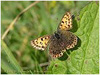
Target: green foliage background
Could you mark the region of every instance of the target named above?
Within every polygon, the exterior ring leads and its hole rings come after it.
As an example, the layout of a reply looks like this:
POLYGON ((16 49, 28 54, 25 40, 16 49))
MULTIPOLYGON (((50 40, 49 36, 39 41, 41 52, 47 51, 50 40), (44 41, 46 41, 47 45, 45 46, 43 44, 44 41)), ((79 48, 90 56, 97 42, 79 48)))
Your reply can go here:
MULTIPOLYGON (((83 1, 85 2, 79 1, 46 1, 48 2, 43 1, 38 3, 33 7, 23 14, 20 18, 15 24, 14 26, 10 31, 4 40, 1 41, 2 48, 1 55, 1 72, 4 73, 15 73, 35 74, 39 74, 37 73, 44 74, 42 73, 59 74, 98 74, 99 72, 99 6, 98 2, 91 2, 83 1), (75 15, 75 19, 73 21, 73 29, 71 30, 74 34, 78 36, 79 40, 78 39, 78 44, 75 48, 71 49, 64 53, 64 56, 58 59, 53 60, 50 56, 48 52, 48 50, 44 51, 39 51, 35 49, 30 45, 30 41, 38 37, 42 36, 46 34, 52 34, 56 29, 63 15, 66 11, 70 11, 71 13, 75 15), (45 62, 50 62, 49 66, 42 66, 40 65, 47 63, 45 62)), ((1 34, 2 36, 5 30, 6 30, 8 26, 19 13, 25 8, 32 3, 34 2, 32 1, 13 1, 15 2, 9 1, 2 1, 1 4, 1 34)))

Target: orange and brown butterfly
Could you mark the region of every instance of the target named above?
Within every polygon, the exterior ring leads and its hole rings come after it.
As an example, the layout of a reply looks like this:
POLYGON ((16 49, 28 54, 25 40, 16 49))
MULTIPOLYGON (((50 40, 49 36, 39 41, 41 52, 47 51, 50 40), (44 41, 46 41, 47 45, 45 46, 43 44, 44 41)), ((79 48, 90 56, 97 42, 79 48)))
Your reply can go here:
POLYGON ((72 17, 70 13, 68 12, 66 12, 62 18, 60 23, 58 27, 56 32, 53 33, 55 34, 50 35, 46 35, 42 37, 40 37, 31 41, 31 45, 35 48, 39 50, 46 50, 47 46, 49 46, 49 52, 51 56, 55 58, 60 57, 61 57, 66 50, 67 48, 67 50, 72 48, 75 47, 76 43, 77 45, 77 37, 71 32, 68 30, 72 29, 72 17))

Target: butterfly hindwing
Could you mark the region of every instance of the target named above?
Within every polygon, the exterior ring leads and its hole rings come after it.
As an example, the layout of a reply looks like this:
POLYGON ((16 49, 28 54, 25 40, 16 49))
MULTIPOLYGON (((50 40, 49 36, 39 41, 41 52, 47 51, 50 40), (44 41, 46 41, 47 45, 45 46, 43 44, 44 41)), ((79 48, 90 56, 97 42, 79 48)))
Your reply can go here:
POLYGON ((55 58, 61 57, 66 50, 65 51, 65 47, 61 46, 64 45, 63 42, 62 43, 60 38, 58 41, 54 35, 51 37, 49 48, 49 52, 52 57, 55 58))
POLYGON ((57 58, 57 57, 61 57, 66 50, 66 49, 70 49, 74 47, 77 43, 77 38, 74 34, 69 31, 62 31, 55 33, 58 35, 55 35, 55 34, 51 36, 50 44, 49 49, 49 51, 52 56, 52 57, 57 58), (59 38, 58 39, 58 37, 59 37, 59 38))
POLYGON ((61 36, 63 42, 65 43, 66 47, 67 50, 72 48, 76 46, 75 45, 77 44, 77 39, 76 34, 75 36, 72 32, 68 31, 61 30, 60 32, 61 36))
POLYGON ((50 36, 49 35, 45 35, 45 36, 37 38, 37 39, 31 41, 31 45, 35 48, 41 50, 45 50, 45 49, 47 46, 50 39, 50 36))
POLYGON ((63 30, 68 30, 72 29, 72 18, 70 13, 68 12, 66 12, 64 16, 62 18, 60 23, 58 27, 58 29, 63 30))
POLYGON ((69 39, 69 43, 66 48, 67 50, 75 47, 76 44, 77 46, 77 37, 76 36, 72 34, 72 38, 74 38, 70 41, 69 39))

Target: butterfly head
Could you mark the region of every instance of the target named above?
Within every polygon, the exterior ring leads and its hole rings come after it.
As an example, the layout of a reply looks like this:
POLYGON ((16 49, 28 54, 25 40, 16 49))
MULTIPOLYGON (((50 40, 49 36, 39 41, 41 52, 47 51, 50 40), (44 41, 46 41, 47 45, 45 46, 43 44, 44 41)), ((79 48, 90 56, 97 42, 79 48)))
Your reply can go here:
POLYGON ((56 39, 60 39, 60 34, 58 33, 54 33, 54 35, 56 39))

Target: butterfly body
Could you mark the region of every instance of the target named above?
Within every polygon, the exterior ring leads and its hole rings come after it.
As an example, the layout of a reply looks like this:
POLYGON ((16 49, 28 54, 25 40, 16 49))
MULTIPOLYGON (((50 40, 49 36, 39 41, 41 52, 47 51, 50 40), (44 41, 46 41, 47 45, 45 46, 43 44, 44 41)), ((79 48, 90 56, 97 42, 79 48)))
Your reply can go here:
POLYGON ((59 25, 57 31, 55 33, 51 35, 47 35, 36 39, 31 41, 31 45, 37 49, 41 50, 45 50, 47 47, 48 45, 49 47, 49 52, 51 56, 55 58, 60 57, 61 57, 66 50, 66 49, 70 49, 74 47, 77 43, 77 37, 71 32, 68 30, 72 29, 72 20, 71 16, 69 12, 66 12, 62 19, 62 20, 59 25))
POLYGON ((60 39, 60 35, 57 33, 56 33, 53 35, 57 38, 55 39, 60 39))

